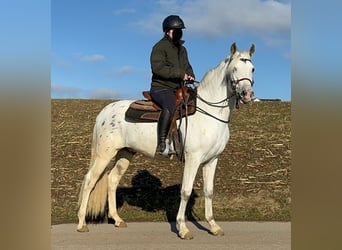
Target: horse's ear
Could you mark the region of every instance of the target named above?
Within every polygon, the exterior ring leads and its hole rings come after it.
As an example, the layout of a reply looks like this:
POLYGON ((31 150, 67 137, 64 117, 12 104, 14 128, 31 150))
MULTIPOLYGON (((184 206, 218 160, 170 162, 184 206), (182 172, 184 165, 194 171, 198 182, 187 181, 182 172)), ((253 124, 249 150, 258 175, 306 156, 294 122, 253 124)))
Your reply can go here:
POLYGON ((249 51, 250 56, 252 56, 254 54, 255 50, 255 46, 256 45, 252 44, 249 51))
POLYGON ((231 55, 232 55, 237 51, 237 47, 235 42, 231 45, 230 50, 231 55))

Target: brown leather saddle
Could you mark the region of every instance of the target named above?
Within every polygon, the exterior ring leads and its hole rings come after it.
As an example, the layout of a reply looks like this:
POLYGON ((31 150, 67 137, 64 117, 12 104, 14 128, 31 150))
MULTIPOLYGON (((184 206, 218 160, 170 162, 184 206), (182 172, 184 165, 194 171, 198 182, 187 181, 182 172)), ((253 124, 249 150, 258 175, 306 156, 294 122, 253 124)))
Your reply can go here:
MULTIPOLYGON (((131 103, 128 109, 125 114, 126 121, 138 123, 139 122, 156 122, 159 120, 161 109, 157 104, 152 101, 149 91, 143 91, 143 96, 148 100, 138 100, 131 103)), ((174 119, 175 121, 180 118, 185 116, 194 114, 196 110, 196 94, 195 90, 187 86, 178 89, 175 94, 176 102, 176 111, 174 114, 174 119)))
MULTIPOLYGON (((169 140, 173 142, 174 148, 178 157, 182 161, 183 159, 183 148, 181 144, 181 137, 177 128, 176 121, 182 117, 189 116, 195 113, 196 109, 196 90, 187 86, 178 89, 175 94, 176 102, 176 110, 172 119, 168 135, 169 140)), ((126 121, 131 122, 137 123, 142 122, 156 122, 159 120, 161 109, 157 104, 152 101, 149 91, 143 91, 143 95, 147 100, 138 100, 131 103, 128 109, 125 114, 126 121)))

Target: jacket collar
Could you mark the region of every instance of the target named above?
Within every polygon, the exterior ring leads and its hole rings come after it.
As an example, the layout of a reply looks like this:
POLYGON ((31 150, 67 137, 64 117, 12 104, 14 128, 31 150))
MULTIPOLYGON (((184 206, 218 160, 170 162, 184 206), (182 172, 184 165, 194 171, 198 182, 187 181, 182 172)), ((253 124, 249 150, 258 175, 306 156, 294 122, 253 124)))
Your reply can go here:
MULTIPOLYGON (((171 44, 177 47, 177 44, 174 42, 172 40, 166 33, 163 38, 163 39, 167 40, 171 43, 173 43, 171 44)), ((179 40, 178 43, 178 45, 182 46, 185 42, 184 40, 179 40)))

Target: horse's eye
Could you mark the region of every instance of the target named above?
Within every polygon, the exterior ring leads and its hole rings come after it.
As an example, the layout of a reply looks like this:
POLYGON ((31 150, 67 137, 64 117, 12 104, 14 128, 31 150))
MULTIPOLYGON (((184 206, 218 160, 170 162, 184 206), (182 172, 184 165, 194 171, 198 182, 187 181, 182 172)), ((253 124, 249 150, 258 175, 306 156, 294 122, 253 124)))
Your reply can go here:
POLYGON ((255 70, 253 67, 252 70, 253 74, 255 70))

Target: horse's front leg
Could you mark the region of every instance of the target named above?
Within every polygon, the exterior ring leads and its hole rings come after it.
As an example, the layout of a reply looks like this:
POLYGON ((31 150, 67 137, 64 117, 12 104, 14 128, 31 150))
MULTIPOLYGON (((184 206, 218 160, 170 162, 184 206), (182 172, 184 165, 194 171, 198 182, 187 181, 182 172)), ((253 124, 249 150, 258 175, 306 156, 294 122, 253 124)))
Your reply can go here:
POLYGON ((224 232, 220 226, 218 226, 214 219, 213 212, 212 204, 214 189, 214 177, 218 158, 216 158, 205 165, 204 164, 203 171, 203 175, 204 185, 203 189, 205 198, 205 217, 210 226, 210 232, 214 235, 224 235, 224 232))
POLYGON ((178 234, 181 239, 192 239, 193 237, 186 225, 185 217, 186 207, 192 191, 194 179, 195 179, 196 175, 199 165, 200 165, 199 160, 195 159, 186 159, 185 162, 183 177, 181 192, 181 200, 177 216, 177 223, 179 230, 178 234))

